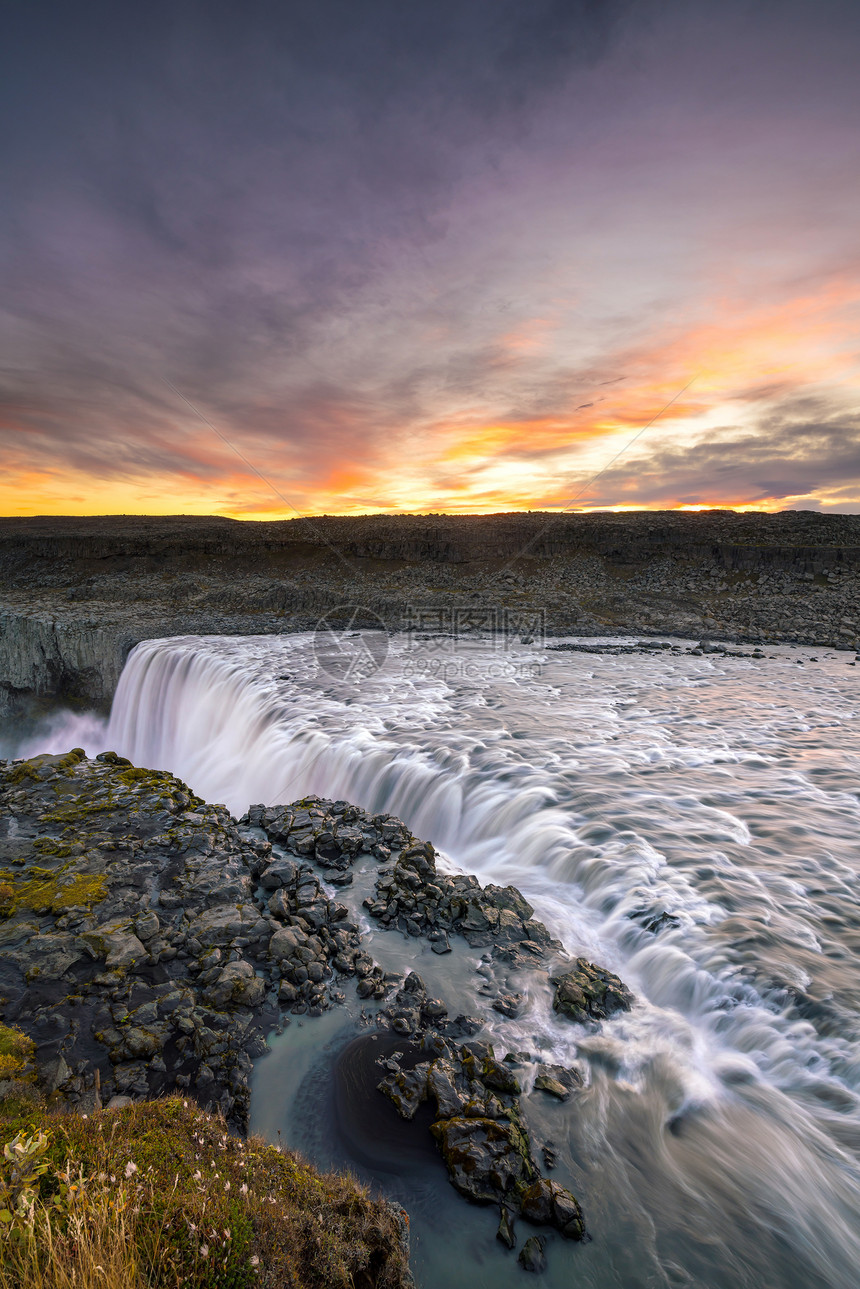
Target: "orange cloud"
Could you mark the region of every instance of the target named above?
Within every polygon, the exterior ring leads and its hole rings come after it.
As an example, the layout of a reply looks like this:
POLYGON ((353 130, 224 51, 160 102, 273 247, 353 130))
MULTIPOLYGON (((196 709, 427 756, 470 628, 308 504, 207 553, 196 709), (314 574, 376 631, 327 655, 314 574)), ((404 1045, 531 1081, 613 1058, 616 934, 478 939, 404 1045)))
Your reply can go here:
MULTIPOLYGON (((487 503, 480 482, 502 463, 516 462, 521 473, 530 469, 536 485, 543 479, 544 487, 530 496, 521 488, 492 489, 493 504, 526 509, 539 494, 545 503, 566 501, 565 485, 558 486, 558 469, 599 468, 624 444, 624 438, 659 416, 653 437, 663 439, 684 429, 692 437, 704 431, 715 417, 738 418, 742 424, 753 425, 757 409, 778 397, 821 386, 843 391, 860 391, 860 284, 852 275, 779 302, 751 302, 726 297, 711 304, 709 321, 673 328, 649 342, 621 350, 603 362, 627 373, 625 380, 605 387, 591 406, 582 406, 580 391, 569 406, 551 415, 483 421, 479 416, 438 423, 431 431, 440 448, 434 462, 447 473, 461 469, 460 500, 487 503)), ((735 494, 715 497, 713 504, 762 509, 785 505, 784 496, 763 500, 735 494)))
MULTIPOLYGON (((371 510, 493 511, 564 504, 658 413, 660 420, 637 441, 636 453, 644 458, 669 442, 681 453, 727 425, 755 438, 761 420, 781 399, 823 390, 832 398, 857 397, 860 388, 860 268, 851 265, 841 275, 775 300, 726 294, 699 305, 696 319, 663 327, 661 333, 605 352, 590 384, 585 362, 579 372, 561 317, 537 317, 499 335, 494 349, 511 359, 504 373, 527 377, 521 410, 516 409, 516 385, 461 399, 444 387, 437 391, 435 412, 418 412, 399 429, 376 428, 366 396, 339 403, 324 393, 290 414, 293 439, 285 441, 276 407, 261 410, 263 430, 228 429, 230 438, 264 478, 247 467, 217 433, 181 408, 169 411, 171 420, 120 433, 121 450, 111 455, 93 435, 69 466, 58 452, 41 468, 33 464, 32 446, 43 437, 29 408, 6 409, 6 426, 12 433, 0 486, 0 511, 7 514, 68 513, 212 513, 273 518, 298 512, 361 513, 371 510), (514 408, 505 415, 489 407, 504 396, 514 408)), ((660 503, 694 509, 713 504, 764 510, 785 505, 790 493, 743 492, 740 484, 712 475, 660 503)), ((635 506, 636 480, 613 476, 614 496, 602 505, 635 506)), ((585 509, 596 494, 586 487, 577 505, 585 509)), ((825 485, 813 494, 826 503, 825 485)))

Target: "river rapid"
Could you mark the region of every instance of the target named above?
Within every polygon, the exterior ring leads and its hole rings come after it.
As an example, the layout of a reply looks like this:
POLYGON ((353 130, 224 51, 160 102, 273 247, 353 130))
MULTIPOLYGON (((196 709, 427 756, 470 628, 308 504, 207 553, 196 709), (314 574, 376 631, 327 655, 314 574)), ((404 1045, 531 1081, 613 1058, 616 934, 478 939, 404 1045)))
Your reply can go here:
MULTIPOLYGON (((582 1070, 586 1088, 561 1107, 537 1092, 527 1102, 533 1136, 555 1141, 559 1178, 582 1201, 593 1242, 582 1247, 551 1243, 546 1285, 628 1289, 687 1286, 708 1289, 855 1289, 860 1280, 860 764, 858 671, 832 650, 769 648, 765 658, 656 652, 627 656, 554 652, 521 646, 500 656, 488 643, 424 645, 419 654, 394 640, 378 671, 354 682, 319 668, 311 636, 299 636, 173 639, 139 644, 125 666, 107 730, 76 717, 39 740, 40 751, 111 747, 140 765, 175 771, 208 801, 224 801, 237 816, 252 802, 278 803, 314 793, 400 816, 419 837, 432 841, 449 867, 520 888, 565 947, 617 972, 637 996, 635 1008, 590 1032, 555 1018, 538 995, 516 1021, 486 1011, 489 1036, 499 1050, 536 1052, 582 1070)), ((494 1240, 493 1215, 469 1208, 447 1185, 443 1168, 419 1142, 402 1166, 374 1163, 335 1126, 324 1066, 353 1034, 341 1012, 290 1027, 260 1064, 254 1090, 259 1124, 327 1164, 349 1165, 380 1180, 412 1212, 418 1278, 427 1288, 517 1284, 522 1273, 494 1240)), ((443 995, 445 963, 395 935, 375 931, 371 953, 433 972, 443 995)))

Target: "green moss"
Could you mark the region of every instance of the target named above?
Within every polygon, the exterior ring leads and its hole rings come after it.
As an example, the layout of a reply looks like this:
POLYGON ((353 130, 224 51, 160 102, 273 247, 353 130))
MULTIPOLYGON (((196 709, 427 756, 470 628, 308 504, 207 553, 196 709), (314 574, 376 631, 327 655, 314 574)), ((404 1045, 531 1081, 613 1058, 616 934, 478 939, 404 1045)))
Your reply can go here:
POLYGON ((86 758, 83 749, 74 749, 63 756, 53 756, 49 754, 41 754, 11 766, 4 774, 5 783, 12 786, 21 784, 26 779, 39 781, 56 773, 63 773, 73 768, 86 758))
POLYGON ((144 781, 149 781, 153 783, 160 783, 163 777, 162 772, 155 772, 142 768, 132 766, 121 771, 117 776, 120 782, 129 785, 144 781))
POLYGON ((18 785, 28 778, 34 781, 38 779, 37 769, 30 761, 25 761, 21 763, 13 765, 5 774, 6 783, 10 785, 18 785))
POLYGON ((69 874, 70 864, 54 870, 31 867, 24 875, 7 872, 0 873, 0 916, 9 917, 23 908, 38 913, 59 913, 70 908, 90 908, 104 899, 108 892, 107 880, 100 874, 69 874))
POLYGON ((35 1045, 33 1040, 16 1028, 0 1024, 0 1080, 15 1080, 27 1077, 27 1067, 32 1062, 35 1051, 35 1045))
POLYGON ((40 818, 40 823, 54 823, 68 825, 78 825, 85 824, 98 815, 113 811, 117 807, 111 794, 104 797, 96 796, 79 797, 74 801, 64 805, 57 806, 54 810, 44 813, 40 818))
POLYGON ((48 837, 38 837, 32 840, 33 849, 42 854, 51 855, 60 858, 68 858, 80 843, 48 837))

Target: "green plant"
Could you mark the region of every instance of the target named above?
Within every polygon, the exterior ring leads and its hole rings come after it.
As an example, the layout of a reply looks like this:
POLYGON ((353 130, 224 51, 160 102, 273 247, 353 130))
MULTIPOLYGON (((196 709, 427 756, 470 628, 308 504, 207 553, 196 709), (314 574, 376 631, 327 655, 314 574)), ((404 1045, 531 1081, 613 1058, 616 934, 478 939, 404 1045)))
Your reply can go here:
POLYGON ((0 1229, 7 1238, 21 1239, 32 1232, 35 1220, 35 1209, 39 1196, 39 1185, 41 1177, 48 1171, 49 1165, 45 1158, 49 1143, 48 1133, 40 1132, 27 1136, 20 1131, 13 1139, 5 1144, 3 1150, 3 1165, 0 1179, 0 1229))

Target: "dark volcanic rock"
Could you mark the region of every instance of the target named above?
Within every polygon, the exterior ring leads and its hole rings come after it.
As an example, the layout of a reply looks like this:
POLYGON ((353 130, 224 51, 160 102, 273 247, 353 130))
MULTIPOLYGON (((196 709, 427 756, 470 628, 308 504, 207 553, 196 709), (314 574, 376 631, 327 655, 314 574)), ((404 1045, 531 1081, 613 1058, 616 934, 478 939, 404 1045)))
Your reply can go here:
POLYGON ((573 970, 551 980, 556 990, 552 1005, 554 1010, 574 1021, 602 1020, 621 1010, 629 1010, 634 1000, 633 996, 620 979, 612 973, 579 958, 573 970))
POLYGON ((430 1044, 439 1053, 435 1059, 402 1070, 395 1059, 387 1061, 389 1072, 378 1085, 380 1091, 390 1098, 402 1117, 410 1120, 423 1100, 436 1100, 437 1120, 430 1126, 452 1183, 463 1196, 477 1203, 499 1203, 501 1211, 498 1238, 513 1248, 513 1217, 518 1213, 534 1223, 553 1226, 569 1239, 582 1239, 584 1232, 581 1210, 574 1196, 564 1188, 543 1178, 533 1155, 530 1139, 519 1108, 520 1085, 510 1066, 510 1058, 499 1062, 490 1044, 475 1042, 459 1045, 437 1037, 430 1044))
POLYGON ((531 1236, 524 1245, 518 1257, 519 1263, 525 1271, 536 1273, 542 1273, 546 1268, 547 1264, 544 1252, 543 1242, 536 1236, 531 1236))
POLYGON ((571 1193, 557 1183, 546 1179, 538 1179, 522 1194, 520 1212, 525 1219, 538 1225, 550 1225, 561 1232, 566 1239, 581 1240, 586 1232, 581 1209, 571 1193))
MULTIPOLYGON (((480 968, 490 975, 526 972, 548 981, 550 965, 569 961, 515 887, 480 886, 476 877, 441 874, 432 845, 417 840, 400 820, 314 797, 275 807, 253 806, 238 824, 223 806, 207 805, 171 774, 137 768, 111 751, 90 760, 80 750, 0 765, 0 1019, 15 1023, 33 1038, 43 1086, 56 1101, 87 1111, 104 1100, 145 1098, 182 1088, 242 1130, 247 1124, 250 1068, 283 1011, 312 1016, 345 1000, 339 985, 351 977, 359 997, 380 1005, 363 1018, 402 1036, 419 1058, 407 1069, 391 1059, 379 1086, 406 1120, 426 1101, 435 1102, 437 1118, 432 1130, 454 1186, 472 1200, 502 1206, 501 1238, 508 1242, 517 1213, 581 1239, 581 1215, 575 1197, 541 1177, 520 1109, 519 1057, 498 1060, 490 1044, 473 1039, 484 1023, 476 1016, 449 1017, 444 1000, 429 996, 420 975, 388 976, 365 950, 348 906, 327 897, 319 873, 347 875, 360 854, 381 864, 370 912, 383 928, 426 938, 433 948, 449 933, 486 949, 480 968)), ((555 1008, 600 1019, 632 998, 617 978, 581 960, 556 981, 555 1008)), ((576 1073, 546 1065, 535 1085, 557 1096, 577 1085, 576 1073)), ((495 994, 502 1015, 516 1014, 518 993, 495 994)))
POLYGON ((481 1118, 456 1117, 438 1122, 430 1128, 437 1141, 453 1185, 469 1199, 479 1202, 517 1201, 520 1193, 535 1174, 527 1139, 517 1123, 504 1120, 481 1118))
POLYGON ((553 1065, 546 1065, 536 1077, 534 1085, 535 1089, 546 1092, 561 1101, 565 1101, 569 1098, 571 1091, 582 1086, 582 1076, 575 1070, 571 1070, 561 1066, 553 1065))
MULTIPOLYGON (((0 763, 0 1017, 21 1026, 37 1042, 37 1057, 49 1092, 82 1109, 115 1096, 148 1097, 176 1088, 188 1089, 207 1107, 221 1111, 240 1128, 247 1122, 251 1060, 265 1048, 265 1032, 276 1023, 281 1008, 315 1015, 336 1002, 332 962, 354 960, 361 940, 344 907, 323 897, 313 871, 289 858, 272 855, 271 844, 240 829, 224 807, 207 805, 171 774, 139 769, 109 751, 92 760, 78 750, 63 756, 39 756, 23 762, 0 763)), ((281 807, 273 826, 284 836, 295 817, 281 807)), ((372 992, 380 988, 380 970, 366 957, 372 992)))

